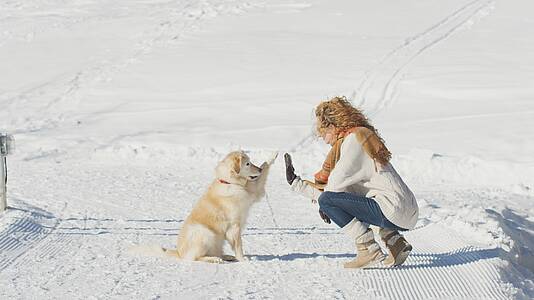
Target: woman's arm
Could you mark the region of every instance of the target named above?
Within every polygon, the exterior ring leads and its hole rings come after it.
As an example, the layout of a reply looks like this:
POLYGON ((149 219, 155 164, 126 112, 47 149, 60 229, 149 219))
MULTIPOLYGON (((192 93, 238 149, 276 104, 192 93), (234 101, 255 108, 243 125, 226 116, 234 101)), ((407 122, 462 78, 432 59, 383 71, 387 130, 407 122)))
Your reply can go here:
POLYGON ((291 190, 300 194, 308 198, 312 199, 312 202, 316 203, 322 193, 322 192, 311 185, 308 181, 304 180, 302 180, 298 175, 293 181, 290 187, 291 190))
POLYGON ((324 190, 334 192, 345 192, 347 187, 369 179, 372 173, 370 172, 374 166, 373 161, 369 159, 367 153, 363 150, 362 146, 354 134, 350 134, 345 138, 341 147, 340 158, 331 172, 328 179, 328 182, 324 190))
POLYGON ((293 165, 291 157, 288 153, 284 153, 284 157, 286 168, 286 179, 290 186, 291 190, 300 194, 308 198, 312 199, 312 202, 317 202, 319 197, 322 192, 311 184, 312 183, 306 180, 302 180, 300 177, 295 174, 293 165))

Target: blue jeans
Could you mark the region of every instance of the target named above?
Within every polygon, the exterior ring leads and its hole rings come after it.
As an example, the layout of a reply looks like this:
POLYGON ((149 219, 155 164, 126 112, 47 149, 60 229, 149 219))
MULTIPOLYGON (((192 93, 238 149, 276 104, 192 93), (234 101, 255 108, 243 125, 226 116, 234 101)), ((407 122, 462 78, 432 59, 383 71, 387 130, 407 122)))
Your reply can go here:
POLYGON ((374 199, 345 192, 327 192, 322 193, 319 199, 320 210, 324 212, 330 219, 340 227, 343 227, 355 218, 359 221, 380 227, 400 231, 404 231, 406 230, 390 222, 383 214, 378 204, 374 199))

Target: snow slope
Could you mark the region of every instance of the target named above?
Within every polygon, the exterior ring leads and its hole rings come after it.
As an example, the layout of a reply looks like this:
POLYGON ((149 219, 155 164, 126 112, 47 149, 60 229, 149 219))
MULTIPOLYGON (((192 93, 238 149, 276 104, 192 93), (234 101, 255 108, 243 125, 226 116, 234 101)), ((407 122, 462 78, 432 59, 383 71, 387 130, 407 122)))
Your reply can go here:
POLYGON ((9 210, 0 217, 0 297, 8 299, 45 298, 188 298, 425 299, 528 299, 534 297, 533 147, 534 76, 533 4, 528 1, 347 1, 204 0, 200 1, 84 1, 35 0, 0 2, 0 106, 0 130, 16 134, 17 154, 9 158, 9 210), (417 228, 406 235, 415 250, 404 266, 395 269, 344 270, 341 263, 354 257, 354 245, 333 226, 322 223, 313 204, 287 190, 281 160, 275 166, 268 185, 268 197, 254 207, 243 240, 250 262, 213 265, 131 255, 126 250, 134 244, 173 247, 181 223, 211 180, 216 162, 231 149, 246 148, 257 163, 274 150, 292 152, 298 173, 308 177, 319 167, 328 149, 312 136, 313 107, 321 100, 343 93, 368 113, 394 153, 393 163, 417 195, 421 211, 417 228))

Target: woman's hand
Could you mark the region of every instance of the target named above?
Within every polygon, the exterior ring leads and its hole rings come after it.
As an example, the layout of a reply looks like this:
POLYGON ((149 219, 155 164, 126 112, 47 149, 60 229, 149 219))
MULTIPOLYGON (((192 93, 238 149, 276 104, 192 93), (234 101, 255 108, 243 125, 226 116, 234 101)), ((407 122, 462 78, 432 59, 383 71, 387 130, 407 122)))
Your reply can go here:
POLYGON ((285 152, 284 157, 286 168, 286 176, 287 182, 291 185, 297 176, 294 172, 294 168, 292 162, 291 156, 287 153, 286 154, 285 152))

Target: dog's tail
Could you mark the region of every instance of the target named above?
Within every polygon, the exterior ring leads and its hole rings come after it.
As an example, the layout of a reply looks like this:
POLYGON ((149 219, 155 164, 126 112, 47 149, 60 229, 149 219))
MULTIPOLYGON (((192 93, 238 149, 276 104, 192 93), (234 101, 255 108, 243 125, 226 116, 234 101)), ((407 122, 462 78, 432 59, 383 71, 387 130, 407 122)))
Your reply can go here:
POLYGON ((137 245, 129 248, 127 252, 134 255, 146 256, 157 257, 169 257, 180 258, 180 256, 177 250, 167 249, 160 246, 154 245, 155 246, 141 245, 137 245))

